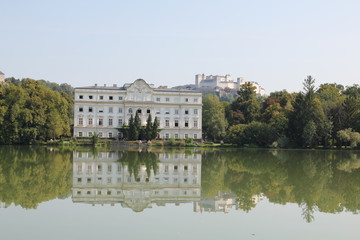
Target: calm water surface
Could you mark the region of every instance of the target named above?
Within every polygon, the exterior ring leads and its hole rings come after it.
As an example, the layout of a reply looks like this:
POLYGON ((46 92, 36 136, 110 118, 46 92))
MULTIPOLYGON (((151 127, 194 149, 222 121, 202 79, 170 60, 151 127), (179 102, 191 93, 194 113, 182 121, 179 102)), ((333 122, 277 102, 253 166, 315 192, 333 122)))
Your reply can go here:
POLYGON ((247 150, 152 149, 148 150, 130 149, 78 149, 71 151, 54 148, 20 147, 0 146, 0 239, 182 239, 359 239, 360 179, 360 152, 351 151, 247 150))

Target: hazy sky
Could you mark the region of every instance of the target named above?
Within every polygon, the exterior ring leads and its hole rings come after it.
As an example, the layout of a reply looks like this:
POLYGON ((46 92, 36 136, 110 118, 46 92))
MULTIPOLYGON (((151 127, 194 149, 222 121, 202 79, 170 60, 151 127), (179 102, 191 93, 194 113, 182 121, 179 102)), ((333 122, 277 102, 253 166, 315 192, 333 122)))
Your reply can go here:
POLYGON ((336 82, 345 85, 360 83, 360 1, 342 0, 282 0, 215 1, 209 0, 173 1, 169 0, 89 1, 62 1, 0 0, 0 69, 7 77, 43 79, 59 83, 66 82, 76 87, 97 84, 123 84, 141 78, 152 84, 173 86, 194 83, 194 75, 198 73, 217 75, 231 74, 235 78, 241 76, 247 80, 256 81, 265 88, 267 92, 278 90, 298 91, 302 89, 302 81, 308 75, 312 75, 316 80, 316 84, 336 82))

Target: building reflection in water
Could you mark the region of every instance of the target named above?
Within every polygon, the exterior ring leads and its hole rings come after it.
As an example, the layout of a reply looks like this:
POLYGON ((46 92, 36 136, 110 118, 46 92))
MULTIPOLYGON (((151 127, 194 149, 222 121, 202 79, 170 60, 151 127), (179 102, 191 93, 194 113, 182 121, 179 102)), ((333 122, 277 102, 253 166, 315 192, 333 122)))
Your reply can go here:
POLYGON ((201 154, 195 152, 191 154, 179 153, 142 153, 142 156, 152 154, 156 156, 157 160, 156 166, 150 172, 146 164, 147 158, 142 157, 143 162, 137 166, 135 172, 131 164, 132 158, 138 158, 138 152, 116 152, 112 151, 95 153, 89 152, 74 151, 73 156, 73 179, 72 198, 74 203, 103 204, 107 204, 114 205, 119 203, 124 207, 128 207, 137 212, 143 211, 146 208, 151 208, 153 204, 163 206, 167 203, 174 203, 176 204, 192 202, 199 202, 201 195, 201 154))

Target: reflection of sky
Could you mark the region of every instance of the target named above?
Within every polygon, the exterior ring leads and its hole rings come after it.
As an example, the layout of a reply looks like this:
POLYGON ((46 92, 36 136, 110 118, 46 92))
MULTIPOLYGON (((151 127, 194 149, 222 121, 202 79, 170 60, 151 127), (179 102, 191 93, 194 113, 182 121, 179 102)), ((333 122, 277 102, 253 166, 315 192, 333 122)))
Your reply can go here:
POLYGON ((270 203, 265 199, 258 203, 256 208, 247 213, 240 211, 231 211, 227 214, 219 213, 193 213, 193 203, 177 205, 169 204, 164 207, 158 207, 154 204, 152 210, 136 213, 128 208, 123 208, 119 205, 111 206, 107 205, 103 206, 99 205, 93 206, 86 204, 74 204, 70 197, 65 200, 54 200, 40 204, 36 210, 25 210, 20 207, 11 206, 5 209, 0 209, 0 235, 3 240, 34 239, 38 240, 47 239, 89 239, 211 239, 351 239, 359 239, 358 225, 360 216, 345 212, 337 214, 314 213, 316 219, 311 223, 306 223, 301 216, 302 212, 297 204, 277 205, 270 203))

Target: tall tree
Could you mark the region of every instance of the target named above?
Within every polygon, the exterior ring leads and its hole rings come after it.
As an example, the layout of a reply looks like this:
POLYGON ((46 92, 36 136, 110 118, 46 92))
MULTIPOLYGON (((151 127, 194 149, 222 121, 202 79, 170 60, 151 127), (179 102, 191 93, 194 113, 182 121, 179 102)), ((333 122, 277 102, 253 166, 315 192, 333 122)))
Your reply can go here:
POLYGON ((225 118, 225 111, 224 106, 219 100, 217 96, 212 94, 207 94, 203 99, 203 116, 202 121, 203 131, 206 137, 208 137, 214 140, 224 137, 225 133, 225 130, 227 126, 227 122, 225 118))

